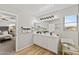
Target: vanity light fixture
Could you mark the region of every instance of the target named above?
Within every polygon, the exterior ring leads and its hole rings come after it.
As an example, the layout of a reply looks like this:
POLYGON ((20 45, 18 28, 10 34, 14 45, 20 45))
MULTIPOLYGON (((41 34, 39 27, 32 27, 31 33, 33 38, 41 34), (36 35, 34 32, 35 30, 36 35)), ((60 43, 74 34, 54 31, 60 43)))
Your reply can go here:
POLYGON ((46 20, 49 19, 47 20, 54 18, 54 16, 53 15, 49 16, 40 18, 40 20, 46 20))

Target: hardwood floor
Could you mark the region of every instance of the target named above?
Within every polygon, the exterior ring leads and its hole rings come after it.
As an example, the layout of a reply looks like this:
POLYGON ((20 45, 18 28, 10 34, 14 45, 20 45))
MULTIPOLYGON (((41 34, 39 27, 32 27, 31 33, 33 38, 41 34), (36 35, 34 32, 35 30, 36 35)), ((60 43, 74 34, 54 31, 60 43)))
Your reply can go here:
POLYGON ((31 45, 33 46, 29 47, 17 52, 16 54, 19 55, 54 55, 54 53, 47 50, 36 45, 31 45))

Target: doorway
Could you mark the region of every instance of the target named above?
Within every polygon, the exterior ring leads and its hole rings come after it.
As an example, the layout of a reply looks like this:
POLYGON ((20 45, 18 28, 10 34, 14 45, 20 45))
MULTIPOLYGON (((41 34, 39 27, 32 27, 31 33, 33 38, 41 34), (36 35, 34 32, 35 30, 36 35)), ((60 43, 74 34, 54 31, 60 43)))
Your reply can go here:
POLYGON ((17 20, 17 16, 14 14, 9 12, 1 11, 0 12, 0 55, 14 55, 16 51, 16 36, 17 38, 16 34, 16 30, 17 20))

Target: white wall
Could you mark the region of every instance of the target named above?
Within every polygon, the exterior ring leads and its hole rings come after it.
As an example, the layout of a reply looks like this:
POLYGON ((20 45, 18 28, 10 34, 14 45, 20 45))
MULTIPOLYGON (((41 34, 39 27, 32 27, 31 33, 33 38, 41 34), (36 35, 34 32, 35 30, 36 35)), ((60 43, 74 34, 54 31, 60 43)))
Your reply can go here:
MULTIPOLYGON (((58 17, 59 18, 54 21, 56 22, 51 22, 57 24, 57 28, 58 27, 55 31, 62 34, 59 35, 62 35, 60 36, 64 38, 71 39, 69 41, 73 40, 76 46, 77 44, 78 46, 78 31, 72 32, 64 31, 64 25, 63 27, 64 23, 64 16, 69 15, 77 15, 78 13, 78 5, 74 5, 60 10, 57 10, 52 12, 48 11, 50 12, 47 14, 46 15, 50 15, 54 15, 58 17)), ((37 18, 42 17, 42 16, 41 16, 40 16, 37 18)), ((44 15, 45 17, 45 15, 44 13, 43 17, 44 15)))
POLYGON ((28 12, 24 6, 25 5, 0 5, 0 10, 1 10, 13 13, 17 15, 18 17, 18 27, 17 27, 19 32, 18 33, 18 39, 16 41, 16 50, 24 48, 26 46, 27 48, 27 46, 32 44, 32 36, 29 34, 21 34, 20 31, 19 31, 21 26, 31 27, 31 22, 33 19, 32 20, 33 16, 29 13, 28 12), (29 37, 29 38, 28 39, 28 37, 29 37))
POLYGON ((59 18, 60 16, 60 24, 59 22, 60 26, 60 30, 58 29, 57 31, 63 34, 61 34, 61 37, 66 38, 65 40, 68 39, 71 39, 67 41, 69 42, 70 41, 74 41, 74 44, 77 45, 78 45, 78 31, 73 32, 65 31, 64 30, 64 25, 63 27, 64 21, 63 22, 64 18, 63 17, 67 15, 77 15, 78 13, 78 5, 73 5, 75 6, 72 6, 68 8, 63 9, 55 12, 55 13, 59 18))

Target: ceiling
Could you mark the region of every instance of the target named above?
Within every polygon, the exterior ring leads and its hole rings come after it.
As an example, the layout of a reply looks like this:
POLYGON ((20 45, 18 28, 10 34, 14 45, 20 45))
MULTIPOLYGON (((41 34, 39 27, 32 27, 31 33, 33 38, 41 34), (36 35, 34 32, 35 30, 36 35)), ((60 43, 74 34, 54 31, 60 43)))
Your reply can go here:
POLYGON ((10 4, 12 5, 8 4, 7 5, 5 4, 0 4, 0 9, 10 8, 14 8, 17 9, 18 7, 18 10, 24 10, 22 11, 28 13, 26 14, 38 15, 48 10, 52 10, 53 11, 65 8, 73 5, 74 4, 10 4))
MULTIPOLYGON (((4 10, 11 9, 15 9, 16 11, 16 8, 18 12, 18 10, 23 11, 26 13, 33 14, 34 14, 39 11, 39 8, 41 8, 48 5, 49 4, 0 4, 0 9, 4 10)), ((15 12, 15 11, 14 10, 14 12, 15 12)))
MULTIPOLYGON (((50 12, 50 11, 55 11, 55 10, 63 9, 63 8, 66 8, 72 6, 72 5, 69 4, 0 4, 0 10, 7 11, 7 12, 10 12, 15 14, 18 15, 21 23, 23 22, 21 21, 23 19, 23 20, 26 20, 26 22, 28 22, 28 25, 31 20, 29 18, 35 17, 34 16, 39 16, 43 14, 50 12), (28 22, 28 19, 29 19, 29 22, 28 22), (31 16, 33 16, 31 17, 31 16), (26 19, 27 19, 27 20, 26 19)), ((9 24, 8 22, 7 24, 9 24)), ((11 15, 8 15, 11 16, 11 15)), ((14 22, 12 21, 12 22, 14 22)), ((23 23, 24 24, 24 22, 23 23)), ((11 21, 10 21, 11 22, 11 21)))
POLYGON ((40 8, 38 12, 35 14, 38 16, 48 13, 59 10, 73 6, 75 4, 53 4, 55 5, 52 4, 50 5, 48 5, 40 8))

